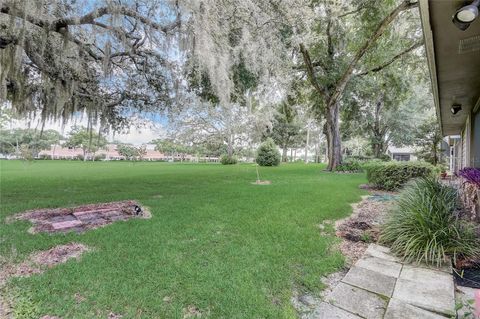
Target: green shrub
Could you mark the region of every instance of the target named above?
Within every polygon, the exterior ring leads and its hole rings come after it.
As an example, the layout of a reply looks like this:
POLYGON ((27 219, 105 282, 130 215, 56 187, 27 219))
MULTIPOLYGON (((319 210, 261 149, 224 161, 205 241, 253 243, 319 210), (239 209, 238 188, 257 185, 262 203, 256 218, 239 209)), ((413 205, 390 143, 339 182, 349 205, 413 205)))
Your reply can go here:
POLYGON ((415 178, 426 177, 434 174, 434 166, 425 162, 398 162, 394 161, 390 162, 371 161, 363 165, 363 166, 367 173, 367 178, 370 184, 378 188, 386 190, 397 190, 404 186, 410 179, 415 178))
POLYGON ((386 154, 382 154, 378 159, 379 159, 384 162, 388 162, 392 160, 391 159, 390 156, 386 154))
POLYGON ((424 262, 438 265, 447 260, 447 256, 453 256, 476 257, 480 256, 480 241, 476 236, 473 225, 458 218, 455 214, 457 202, 457 192, 453 187, 442 184, 435 178, 430 176, 413 181, 402 191, 390 218, 383 227, 380 237, 380 242, 390 245, 393 252, 401 256, 408 261, 424 262))
POLYGON ((105 160, 106 158, 106 154, 102 153, 100 154, 96 154, 94 157, 94 161, 96 161, 105 160))
POLYGON ((277 166, 280 164, 281 156, 279 151, 272 138, 267 138, 260 146, 257 152, 256 162, 261 166, 277 166))
POLYGON ((352 155, 348 157, 348 159, 352 159, 357 160, 363 162, 369 161, 375 158, 371 157, 373 156, 361 155, 352 155))
POLYGON ((335 169, 335 171, 342 172, 360 172, 363 170, 361 161, 355 159, 349 158, 342 162, 342 164, 338 165, 335 169))
POLYGON ((446 172, 447 172, 448 168, 448 166, 444 164, 437 164, 435 167, 434 172, 439 174, 446 172))
POLYGON ((237 164, 237 160, 238 161, 236 157, 232 155, 233 156, 227 155, 229 154, 226 154, 222 155, 220 160, 221 164, 226 165, 230 165, 237 164))

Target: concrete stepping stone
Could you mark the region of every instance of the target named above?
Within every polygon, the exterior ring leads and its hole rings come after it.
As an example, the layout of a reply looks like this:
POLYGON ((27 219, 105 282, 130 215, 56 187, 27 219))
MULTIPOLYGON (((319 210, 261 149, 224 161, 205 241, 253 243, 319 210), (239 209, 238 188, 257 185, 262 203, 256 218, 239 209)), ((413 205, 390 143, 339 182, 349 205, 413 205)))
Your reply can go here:
POLYGON ((394 298, 392 298, 389 303, 384 319, 403 319, 407 318, 412 319, 446 319, 446 317, 436 314, 414 306, 406 303, 394 298))
POLYGON ((395 262, 399 262, 401 260, 400 259, 392 255, 391 250, 387 247, 375 244, 370 244, 367 249, 365 253, 371 256, 395 262))
POLYGON ((453 314, 455 305, 454 298, 454 286, 452 277, 448 274, 440 271, 410 266, 406 265, 402 270, 393 293, 393 298, 397 299, 415 306, 447 315, 453 314))
POLYGON ((415 281, 427 284, 434 283, 437 285, 442 285, 444 290, 450 289, 453 291, 454 287, 452 277, 452 275, 438 270, 430 269, 408 265, 404 265, 399 278, 408 280, 415 281))
POLYGON ((387 298, 383 298, 380 296, 371 292, 340 282, 328 297, 327 300, 333 305, 360 316, 369 319, 382 319, 387 307, 387 298))
MULTIPOLYGON (((451 273, 446 272, 442 269, 432 269, 425 265, 405 264, 395 257, 390 255, 390 249, 379 245, 371 244, 361 259, 355 264, 327 297, 324 302, 316 305, 314 311, 304 318, 311 319, 356 319, 360 318, 373 319, 444 319, 452 317, 455 313, 455 287, 451 273)), ((472 298, 473 292, 467 289, 466 291, 458 291, 458 300, 472 298)))
POLYGON ((402 268, 402 264, 392 261, 371 256, 368 255, 363 257, 356 262, 355 266, 363 268, 380 273, 387 276, 398 278, 400 274, 402 268))
POLYGON ((364 289, 368 291, 383 295, 389 298, 392 296, 396 281, 396 277, 392 277, 364 268, 353 266, 342 280, 342 282, 364 289))
POLYGON ((362 318, 358 316, 325 302, 322 302, 318 307, 312 314, 308 316, 308 319, 360 319, 362 318))

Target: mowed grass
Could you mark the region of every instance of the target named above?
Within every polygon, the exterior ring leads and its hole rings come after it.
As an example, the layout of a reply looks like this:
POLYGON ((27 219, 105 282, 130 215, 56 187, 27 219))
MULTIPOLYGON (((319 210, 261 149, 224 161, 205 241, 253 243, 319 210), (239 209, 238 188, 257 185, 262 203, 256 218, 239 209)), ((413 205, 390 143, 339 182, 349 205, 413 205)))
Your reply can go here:
POLYGON ((290 164, 274 168, 260 168, 261 179, 272 180, 272 185, 251 185, 256 178, 255 167, 248 164, 234 165, 107 162, 39 161, 29 164, 18 161, 0 161, 1 169, 0 254, 7 259, 21 261, 31 252, 74 241, 89 245, 94 250, 83 255, 80 261, 73 260, 53 268, 40 275, 13 279, 9 285, 22 295, 27 296, 40 315, 56 315, 65 318, 105 318, 110 311, 126 318, 182 318, 187 308, 198 308, 204 318, 293 318, 297 315, 289 302, 294 289, 318 293, 322 288, 320 277, 341 267, 344 260, 335 245, 337 241, 333 234, 322 236, 317 225, 328 219, 340 219, 351 213, 350 203, 358 201, 362 192, 357 186, 365 181, 364 174, 335 174, 322 171, 323 165, 290 164), (29 222, 5 223, 5 217, 28 209, 70 206, 128 199, 134 199, 149 207, 153 215, 151 219, 133 219, 81 234, 70 233, 65 235, 28 234, 29 222))

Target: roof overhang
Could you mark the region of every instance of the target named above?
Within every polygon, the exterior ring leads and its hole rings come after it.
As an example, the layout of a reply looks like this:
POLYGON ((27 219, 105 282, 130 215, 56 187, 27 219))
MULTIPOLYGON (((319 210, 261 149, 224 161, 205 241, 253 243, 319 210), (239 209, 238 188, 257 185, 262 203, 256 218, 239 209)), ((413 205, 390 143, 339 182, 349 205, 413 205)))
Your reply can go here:
POLYGON ((462 31, 455 26, 452 21, 453 14, 462 6, 471 3, 471 1, 455 0, 448 1, 442 0, 419 0, 419 4, 427 58, 432 84, 432 91, 439 121, 443 135, 456 135, 460 133, 469 114, 476 108, 480 108, 480 17, 475 20, 466 31, 462 31), (452 104, 461 104, 462 110, 454 115, 451 111, 452 104))

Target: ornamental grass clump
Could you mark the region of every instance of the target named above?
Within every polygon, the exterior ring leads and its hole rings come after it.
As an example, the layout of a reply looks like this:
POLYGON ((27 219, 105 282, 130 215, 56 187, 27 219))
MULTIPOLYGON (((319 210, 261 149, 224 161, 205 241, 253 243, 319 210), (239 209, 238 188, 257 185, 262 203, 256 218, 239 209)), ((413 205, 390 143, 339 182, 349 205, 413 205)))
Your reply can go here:
POLYGON ((401 193, 390 218, 385 225, 380 236, 380 242, 390 245, 393 252, 402 257, 408 262, 412 261, 440 265, 447 260, 449 256, 462 256, 467 258, 480 256, 480 240, 476 237, 474 225, 460 219, 455 213, 457 205, 457 191, 450 186, 442 184, 432 176, 412 181, 401 193))

